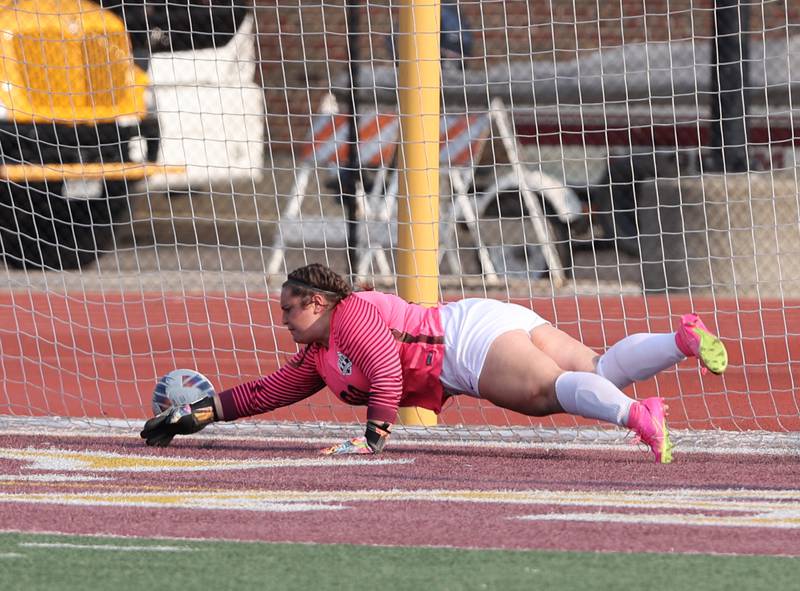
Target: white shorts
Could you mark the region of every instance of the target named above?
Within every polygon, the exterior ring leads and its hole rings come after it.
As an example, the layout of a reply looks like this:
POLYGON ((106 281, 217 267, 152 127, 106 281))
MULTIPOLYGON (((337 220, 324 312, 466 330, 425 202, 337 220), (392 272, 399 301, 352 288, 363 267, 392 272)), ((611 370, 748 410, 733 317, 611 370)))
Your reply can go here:
POLYGON ((531 310, 522 306, 485 298, 465 299, 445 305, 440 308, 441 319, 444 332, 445 348, 442 372, 440 380, 449 389, 479 398, 478 382, 490 345, 500 335, 509 331, 522 330, 529 332, 539 326, 550 323, 531 310))

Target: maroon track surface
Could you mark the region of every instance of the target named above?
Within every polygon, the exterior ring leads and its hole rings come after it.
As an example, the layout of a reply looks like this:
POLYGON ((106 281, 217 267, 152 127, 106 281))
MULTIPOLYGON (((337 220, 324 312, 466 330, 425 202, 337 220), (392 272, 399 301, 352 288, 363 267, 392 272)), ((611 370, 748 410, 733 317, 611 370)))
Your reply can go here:
MULTIPOLYGON (((263 294, 198 294, 172 295, 159 293, 47 294, 0 292, 0 345, 4 391, 0 395, 0 414, 137 418, 149 414, 149 396, 156 378, 177 367, 194 367, 207 375, 218 387, 225 388, 273 371, 288 352, 296 350, 286 330, 278 330, 280 314, 276 297, 263 294)), ((793 372, 800 360, 800 301, 708 299, 655 296, 611 297, 536 298, 517 302, 530 307, 591 347, 601 351, 626 335, 641 331, 664 332, 675 330, 680 315, 694 309, 728 344, 731 365, 723 377, 700 375, 692 359, 644 384, 637 385, 636 396, 664 395, 670 402, 672 428, 789 431, 800 431, 800 401, 793 372)), ((530 419, 485 406, 474 400, 463 397, 446 407, 440 419, 445 424, 530 424, 530 419)), ((360 416, 326 392, 298 405, 272 413, 269 419, 355 421, 360 416)))
POLYGON ((799 514, 800 457, 678 455, 676 463, 666 466, 651 464, 649 454, 632 451, 613 451, 477 448, 412 449, 399 442, 378 458, 367 458, 367 465, 276 467, 195 472, 131 471, 85 471, 55 466, 33 469, 30 460, 10 459, 9 454, 36 449, 43 455, 76 452, 111 452, 127 456, 168 459, 178 457, 211 460, 320 459, 316 446, 308 443, 185 439, 164 450, 148 449, 135 437, 81 440, 74 437, 0 435, 0 523, 4 530, 136 536, 159 536, 288 542, 338 543, 596 551, 701 552, 748 554, 800 555, 799 514), (119 502, 139 493, 162 495, 198 494, 211 500, 222 492, 245 491, 267 501, 281 502, 290 490, 301 496, 326 491, 337 497, 338 510, 305 510, 289 512, 162 507, 98 506, 93 493, 111 494, 119 502), (724 519, 732 515, 749 516, 763 511, 751 506, 731 504, 726 510, 676 502, 676 495, 714 495, 730 489, 749 490, 752 497, 784 495, 773 507, 783 510, 783 527, 742 527, 729 524, 689 525, 681 521, 702 515, 724 519), (639 506, 619 499, 615 506, 569 505, 563 502, 572 494, 595 497, 645 494, 649 491, 662 491, 657 498, 674 504, 670 507, 639 506), (383 498, 388 494, 435 490, 446 497, 449 491, 461 491, 474 499, 450 498, 435 500, 383 498), (552 491, 565 491, 551 502, 532 504, 510 502, 520 490, 539 495, 552 491), (615 515, 641 517, 674 516, 677 524, 618 523, 609 518, 615 515), (31 481, 31 475, 105 477, 102 481, 31 481), (551 520, 564 513, 596 514, 599 522, 551 520), (338 497, 349 491, 368 491, 355 500, 338 497), (378 466, 373 459, 407 462, 378 466), (522 520, 525 515, 547 516, 548 520, 522 520), (53 496, 46 502, 34 502, 42 492, 53 496), (491 491, 492 503, 481 497, 479 491, 491 491), (68 505, 69 500, 84 499, 85 505, 68 505))

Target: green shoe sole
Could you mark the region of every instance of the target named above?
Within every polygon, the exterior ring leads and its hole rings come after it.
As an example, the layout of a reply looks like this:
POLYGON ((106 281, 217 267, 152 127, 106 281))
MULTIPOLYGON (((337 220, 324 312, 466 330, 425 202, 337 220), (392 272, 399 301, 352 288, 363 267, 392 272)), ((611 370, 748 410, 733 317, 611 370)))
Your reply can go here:
POLYGON ((669 430, 664 419, 661 426, 663 434, 663 439, 660 451, 660 464, 670 464, 673 460, 673 454, 672 456, 673 447, 669 435, 669 430))
POLYGON ((728 357, 726 348, 722 341, 717 337, 705 331, 697 329, 696 332, 700 337, 700 344, 698 354, 699 359, 703 365, 711 372, 718 375, 723 373, 726 369, 728 365, 728 357))

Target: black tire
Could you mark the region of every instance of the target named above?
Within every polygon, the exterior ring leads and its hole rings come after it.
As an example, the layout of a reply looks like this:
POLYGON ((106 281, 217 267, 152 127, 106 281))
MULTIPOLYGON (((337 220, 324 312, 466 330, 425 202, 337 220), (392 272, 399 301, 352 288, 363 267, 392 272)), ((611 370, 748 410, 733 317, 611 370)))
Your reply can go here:
POLYGON ((114 239, 115 227, 129 214, 127 185, 124 181, 105 182, 101 196, 89 199, 69 199, 64 196, 64 183, 59 181, 23 185, 7 182, 0 182, 0 250, 9 266, 25 269, 41 268, 49 270, 75 270, 95 261, 103 252, 114 249, 114 239))
MULTIPOLYGON (((543 248, 537 237, 531 213, 525 205, 523 197, 517 188, 496 193, 494 197, 484 202, 478 212, 478 223, 481 245, 486 248, 495 271, 500 276, 522 279, 536 279, 551 275, 551 270, 546 260, 543 248)), ((562 223, 540 195, 534 193, 544 214, 545 225, 548 237, 555 247, 565 277, 572 277, 572 255, 568 225, 562 223)))
POLYGON ((609 156, 607 170, 601 182, 589 188, 588 193, 592 211, 598 221, 604 236, 599 245, 616 246, 621 252, 634 257, 640 257, 640 202, 648 182, 660 176, 670 178, 677 178, 677 156, 645 152, 633 155, 627 154, 609 156))

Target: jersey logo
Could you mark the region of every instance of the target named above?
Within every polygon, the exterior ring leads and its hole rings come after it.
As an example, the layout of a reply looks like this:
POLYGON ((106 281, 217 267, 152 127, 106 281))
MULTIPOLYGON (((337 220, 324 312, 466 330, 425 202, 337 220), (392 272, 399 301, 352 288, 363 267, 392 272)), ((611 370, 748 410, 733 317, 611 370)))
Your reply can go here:
POLYGON ((338 351, 338 368, 340 372, 343 376, 348 376, 352 374, 352 362, 342 353, 338 351))

